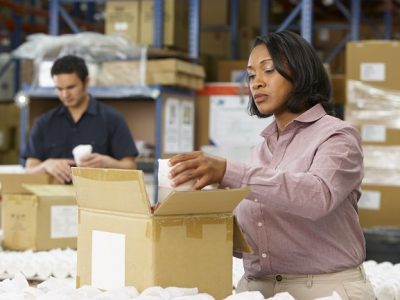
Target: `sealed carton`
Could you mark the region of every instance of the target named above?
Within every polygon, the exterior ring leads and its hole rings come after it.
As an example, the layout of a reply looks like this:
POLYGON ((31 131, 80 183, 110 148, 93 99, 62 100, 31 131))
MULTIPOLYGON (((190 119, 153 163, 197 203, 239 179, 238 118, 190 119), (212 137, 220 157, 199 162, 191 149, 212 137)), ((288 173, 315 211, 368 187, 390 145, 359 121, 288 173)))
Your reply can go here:
POLYGON ((77 207, 75 197, 75 191, 72 186, 62 185, 22 185, 31 194, 3 194, 2 215, 3 241, 3 247, 7 249, 16 250, 45 250, 55 248, 76 248, 77 230, 77 207))
POLYGON ((52 182, 52 177, 47 174, 43 173, 38 174, 18 173, 0 173, 0 181, 1 187, 0 189, 1 195, 8 194, 29 194, 30 192, 22 187, 23 184, 48 184, 52 182))
POLYGON ((249 192, 248 188, 224 190, 173 192, 156 208, 152 209, 146 192, 143 173, 135 170, 125 170, 73 168, 73 180, 79 208, 77 286, 91 285, 101 289, 109 289, 127 286, 134 286, 141 291, 148 287, 159 286, 197 287, 199 291, 211 294, 217 299, 222 299, 232 293, 232 256, 234 240, 238 251, 250 251, 231 213, 236 206, 249 192))

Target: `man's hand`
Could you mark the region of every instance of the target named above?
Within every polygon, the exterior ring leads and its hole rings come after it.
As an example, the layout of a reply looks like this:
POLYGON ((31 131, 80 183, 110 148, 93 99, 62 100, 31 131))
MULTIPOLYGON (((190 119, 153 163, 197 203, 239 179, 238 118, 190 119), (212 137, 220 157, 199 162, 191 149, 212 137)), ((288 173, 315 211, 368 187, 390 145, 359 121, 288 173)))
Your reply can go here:
POLYGON ((72 181, 71 167, 75 164, 74 160, 66 159, 47 159, 47 160, 43 162, 43 167, 46 172, 50 174, 60 183, 68 183, 72 181))
POLYGON ((109 156, 100 154, 98 153, 92 153, 87 155, 86 155, 81 158, 80 161, 79 167, 83 167, 102 168, 109 168, 113 166, 114 159, 109 156))

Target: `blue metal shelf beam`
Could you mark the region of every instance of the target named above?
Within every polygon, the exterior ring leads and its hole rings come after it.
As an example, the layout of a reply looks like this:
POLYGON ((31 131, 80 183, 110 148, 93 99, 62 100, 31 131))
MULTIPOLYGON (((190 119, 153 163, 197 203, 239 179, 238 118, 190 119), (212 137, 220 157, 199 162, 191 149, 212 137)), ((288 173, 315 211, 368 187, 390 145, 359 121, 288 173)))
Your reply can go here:
POLYGON ((199 43, 200 21, 200 1, 196 0, 189 0, 189 35, 188 39, 189 43, 189 56, 194 59, 197 59, 199 56, 200 43, 199 43))
POLYGON ((238 38, 239 36, 239 21, 238 23, 239 17, 239 0, 231 0, 230 11, 230 19, 231 17, 230 25, 231 47, 231 58, 234 59, 238 59, 239 57, 239 47, 237 46, 239 42, 238 38))

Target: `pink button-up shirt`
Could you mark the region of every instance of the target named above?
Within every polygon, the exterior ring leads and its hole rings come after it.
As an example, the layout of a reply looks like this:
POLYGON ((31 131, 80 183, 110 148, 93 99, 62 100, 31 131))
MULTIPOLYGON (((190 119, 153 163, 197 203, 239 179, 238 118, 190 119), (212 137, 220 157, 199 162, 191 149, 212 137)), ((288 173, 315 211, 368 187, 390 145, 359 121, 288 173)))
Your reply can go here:
POLYGON ((241 201, 235 211, 236 215, 248 242, 253 249, 254 254, 243 254, 246 277, 261 278, 266 275, 277 274, 317 274, 341 271, 361 264, 365 258, 365 242, 358 218, 357 203, 360 196, 360 186, 363 175, 363 158, 360 137, 357 131, 346 122, 328 115, 319 103, 290 123, 278 137, 277 126, 274 121, 261 133, 265 140, 255 148, 250 163, 228 161, 226 172, 222 182, 222 187, 233 187, 249 186, 252 192, 248 198, 241 201))

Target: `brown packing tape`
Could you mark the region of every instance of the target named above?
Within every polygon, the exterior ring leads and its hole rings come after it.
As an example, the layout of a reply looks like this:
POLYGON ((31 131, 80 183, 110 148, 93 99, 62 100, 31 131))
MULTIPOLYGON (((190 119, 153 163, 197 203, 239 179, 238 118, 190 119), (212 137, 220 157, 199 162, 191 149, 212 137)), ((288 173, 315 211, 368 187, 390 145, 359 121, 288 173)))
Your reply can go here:
POLYGON ((187 238, 194 238, 201 239, 203 236, 203 226, 210 224, 225 224, 227 233, 226 240, 229 241, 233 240, 233 233, 232 214, 217 214, 219 215, 195 216, 184 216, 177 218, 176 216, 172 217, 154 217, 152 222, 148 222, 146 226, 146 237, 156 242, 159 241, 160 237, 162 233, 162 228, 169 226, 185 226, 187 238))

